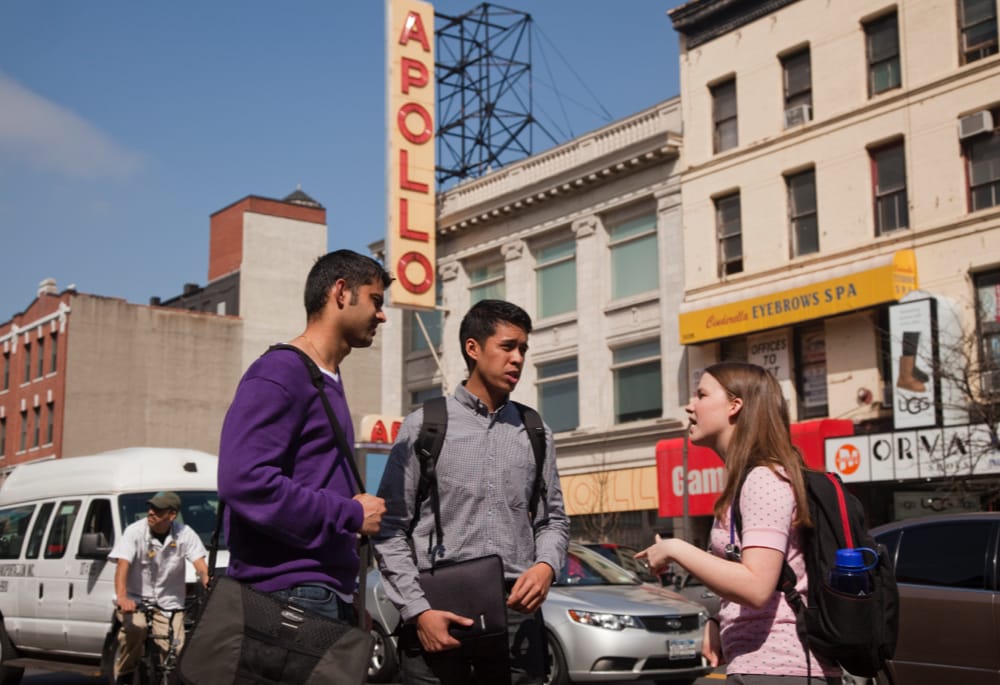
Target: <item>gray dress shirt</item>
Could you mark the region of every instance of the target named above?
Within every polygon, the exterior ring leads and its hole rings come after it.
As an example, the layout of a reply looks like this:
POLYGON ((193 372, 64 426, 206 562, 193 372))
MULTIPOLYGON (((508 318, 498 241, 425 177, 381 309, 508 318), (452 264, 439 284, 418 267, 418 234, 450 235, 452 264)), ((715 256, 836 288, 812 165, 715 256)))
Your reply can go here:
POLYGON ((535 522, 529 519, 529 502, 533 488, 536 464, 533 450, 517 409, 510 401, 491 414, 484 404, 462 385, 447 400, 448 423, 445 441, 436 464, 443 539, 438 546, 430 497, 421 502, 419 519, 410 539, 407 534, 414 512, 420 469, 414 447, 423 419, 422 408, 412 413, 403 422, 386 467, 378 493, 386 502, 387 511, 373 545, 384 580, 386 595, 398 607, 405 622, 430 608, 417 582, 418 569, 430 569, 432 536, 437 563, 459 561, 497 553, 503 560, 506 579, 514 580, 537 562, 547 563, 557 576, 564 563, 570 530, 558 477, 551 431, 546 427, 546 454, 543 470, 548 496, 539 502, 535 522))

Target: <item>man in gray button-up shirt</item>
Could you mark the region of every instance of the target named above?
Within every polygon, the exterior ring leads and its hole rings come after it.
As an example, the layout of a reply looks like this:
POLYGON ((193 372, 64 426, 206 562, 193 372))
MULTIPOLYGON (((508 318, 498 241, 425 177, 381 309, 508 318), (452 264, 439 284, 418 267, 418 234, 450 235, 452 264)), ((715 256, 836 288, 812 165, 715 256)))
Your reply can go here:
POLYGON ((420 468, 414 447, 424 417, 421 409, 409 415, 403 422, 382 479, 378 495, 385 499, 387 511, 374 544, 389 599, 399 608, 404 625, 399 646, 404 683, 426 685, 461 685, 493 683, 540 683, 544 681, 545 653, 540 607, 565 559, 569 529, 557 472, 551 431, 546 428, 546 455, 543 467, 546 494, 533 521, 528 516, 536 469, 534 453, 518 409, 507 399, 521 377, 532 320, 520 307, 500 300, 483 300, 473 306, 461 322, 460 339, 470 378, 447 400, 447 434, 436 465, 443 544, 434 546, 435 563, 459 561, 495 554, 502 556, 508 587, 508 640, 481 640, 479 644, 463 646, 447 632, 450 624, 471 625, 469 618, 431 608, 417 582, 418 570, 432 567, 430 539, 435 525, 429 499, 416 503, 420 468), (411 537, 407 534, 417 505, 421 511, 411 537))

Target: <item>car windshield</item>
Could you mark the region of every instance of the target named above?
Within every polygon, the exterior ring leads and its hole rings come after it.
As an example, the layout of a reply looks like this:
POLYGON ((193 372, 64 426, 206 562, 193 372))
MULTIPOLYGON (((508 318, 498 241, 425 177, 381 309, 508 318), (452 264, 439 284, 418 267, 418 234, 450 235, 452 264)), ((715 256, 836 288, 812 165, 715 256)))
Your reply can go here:
POLYGON ((567 554, 567 558, 556 584, 567 586, 622 585, 636 585, 641 583, 634 574, 611 561, 595 551, 577 546, 571 546, 567 554))
MULTIPOLYGON (((177 520, 189 526, 198 534, 207 549, 216 525, 216 511, 219 500, 217 492, 209 490, 202 491, 178 491, 182 504, 177 520)), ((123 529, 132 523, 145 518, 147 514, 147 503, 157 492, 152 491, 122 494, 119 498, 121 520, 123 529)), ((218 549, 226 549, 221 534, 218 549)))

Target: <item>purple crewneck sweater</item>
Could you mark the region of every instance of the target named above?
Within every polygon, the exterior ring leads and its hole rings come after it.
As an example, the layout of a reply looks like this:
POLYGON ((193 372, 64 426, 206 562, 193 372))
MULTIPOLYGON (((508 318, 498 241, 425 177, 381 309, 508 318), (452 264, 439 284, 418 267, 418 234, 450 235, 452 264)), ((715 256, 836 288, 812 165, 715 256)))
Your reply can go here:
MULTIPOLYGON (((244 374, 224 421, 220 447, 218 481, 219 494, 227 506, 226 529, 230 557, 228 574, 263 591, 274 591, 305 582, 325 582, 347 596, 355 590, 359 564, 356 535, 363 521, 363 506, 351 498, 357 493, 348 463, 340 453, 320 396, 303 361, 291 350, 275 350, 257 359, 244 374)), ((325 389, 350 446, 354 441, 353 428, 342 384, 324 373, 325 389)))

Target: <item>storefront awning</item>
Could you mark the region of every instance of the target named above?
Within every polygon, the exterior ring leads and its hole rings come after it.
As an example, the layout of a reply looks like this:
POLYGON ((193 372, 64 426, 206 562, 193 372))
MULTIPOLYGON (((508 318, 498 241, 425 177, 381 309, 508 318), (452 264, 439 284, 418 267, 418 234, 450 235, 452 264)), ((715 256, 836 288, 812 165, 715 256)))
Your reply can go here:
POLYGON ((846 265, 784 280, 778 284, 757 286, 741 291, 738 295, 732 293, 681 303, 679 316, 680 342, 685 345, 720 339, 831 316, 897 300, 918 287, 916 261, 912 250, 906 249, 892 254, 869 258, 846 265))

